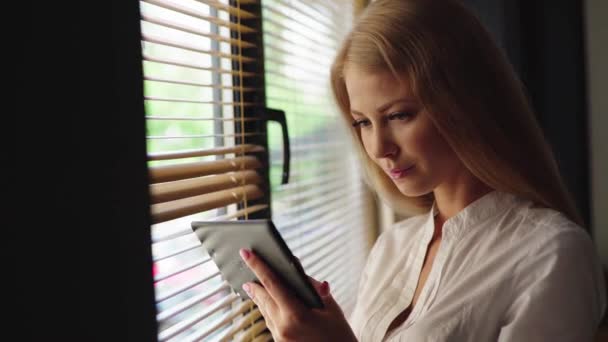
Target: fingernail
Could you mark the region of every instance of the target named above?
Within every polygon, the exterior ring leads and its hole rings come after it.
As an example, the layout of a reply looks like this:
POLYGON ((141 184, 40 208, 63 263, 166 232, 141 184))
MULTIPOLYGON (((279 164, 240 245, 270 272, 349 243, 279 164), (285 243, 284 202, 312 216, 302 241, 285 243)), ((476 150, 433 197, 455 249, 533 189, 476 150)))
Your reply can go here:
POLYGON ((323 281, 322 285, 321 286, 321 291, 323 296, 327 296, 330 292, 329 283, 327 281, 323 281))
POLYGON ((240 251, 240 255, 244 260, 248 260, 250 258, 251 254, 251 252, 249 250, 245 249, 241 249, 240 251))
POLYGON ((242 285, 242 289, 246 292, 251 299, 253 299, 253 296, 250 290, 250 288, 249 284, 246 283, 242 285))

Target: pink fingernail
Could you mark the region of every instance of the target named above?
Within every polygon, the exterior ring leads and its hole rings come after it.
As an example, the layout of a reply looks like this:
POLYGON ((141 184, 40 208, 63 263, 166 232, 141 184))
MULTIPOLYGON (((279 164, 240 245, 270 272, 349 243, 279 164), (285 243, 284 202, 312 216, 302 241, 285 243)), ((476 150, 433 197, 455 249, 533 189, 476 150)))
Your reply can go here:
POLYGON ((248 260, 250 258, 251 254, 251 252, 249 250, 245 249, 241 249, 240 251, 240 255, 244 260, 248 260))
POLYGON ((247 283, 246 283, 242 285, 243 290, 247 293, 250 298, 253 299, 253 296, 251 292, 250 291, 250 285, 247 283))
POLYGON ((327 296, 330 292, 329 283, 327 281, 323 281, 322 285, 320 286, 322 287, 321 290, 323 296, 327 296))

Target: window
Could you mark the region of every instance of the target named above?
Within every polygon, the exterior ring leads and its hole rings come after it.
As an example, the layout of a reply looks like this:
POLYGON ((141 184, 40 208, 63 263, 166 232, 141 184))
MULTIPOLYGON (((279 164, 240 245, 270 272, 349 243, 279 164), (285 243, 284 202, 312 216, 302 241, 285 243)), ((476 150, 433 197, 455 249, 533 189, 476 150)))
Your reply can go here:
POLYGON ((310 275, 330 282, 335 296, 347 314, 354 303, 355 287, 368 247, 367 198, 345 136, 329 94, 329 66, 340 41, 351 22, 351 1, 222 0, 142 0, 141 4, 144 81, 153 224, 152 230, 155 287, 160 341, 226 340, 259 341, 271 339, 260 313, 251 301, 239 298, 230 289, 190 228, 193 220, 242 219, 272 216, 283 237, 310 275), (283 165, 282 136, 280 128, 267 123, 263 113, 266 107, 284 111, 287 119, 291 148, 291 181, 281 185, 283 165))

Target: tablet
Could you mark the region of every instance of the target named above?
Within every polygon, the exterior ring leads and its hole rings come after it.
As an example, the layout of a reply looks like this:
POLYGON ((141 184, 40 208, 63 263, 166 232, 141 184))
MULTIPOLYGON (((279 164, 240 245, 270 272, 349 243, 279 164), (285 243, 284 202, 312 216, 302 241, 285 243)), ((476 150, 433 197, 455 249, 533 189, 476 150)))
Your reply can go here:
POLYGON ((263 259, 281 280, 286 287, 307 306, 313 308, 323 308, 323 302, 310 282, 307 276, 297 260, 293 255, 275 227, 271 220, 240 220, 238 221, 196 221, 191 224, 194 231, 204 247, 219 269, 223 277, 237 294, 244 298, 249 298, 241 286, 245 283, 254 281, 260 283, 255 275, 240 257, 239 251, 242 247, 251 250, 258 256, 263 259))

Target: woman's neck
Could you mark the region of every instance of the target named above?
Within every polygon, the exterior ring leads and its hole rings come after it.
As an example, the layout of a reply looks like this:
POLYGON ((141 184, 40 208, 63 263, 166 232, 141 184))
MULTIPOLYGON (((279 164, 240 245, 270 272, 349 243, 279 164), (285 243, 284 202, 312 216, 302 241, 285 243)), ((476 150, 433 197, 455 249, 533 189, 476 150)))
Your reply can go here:
POLYGON ((445 221, 456 215, 471 203, 494 190, 482 182, 466 170, 467 172, 451 182, 442 184, 434 189, 435 205, 438 212, 435 220, 436 234, 442 234, 436 231, 441 230, 445 221))

